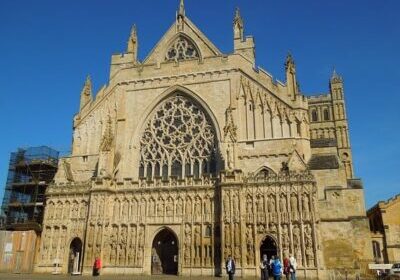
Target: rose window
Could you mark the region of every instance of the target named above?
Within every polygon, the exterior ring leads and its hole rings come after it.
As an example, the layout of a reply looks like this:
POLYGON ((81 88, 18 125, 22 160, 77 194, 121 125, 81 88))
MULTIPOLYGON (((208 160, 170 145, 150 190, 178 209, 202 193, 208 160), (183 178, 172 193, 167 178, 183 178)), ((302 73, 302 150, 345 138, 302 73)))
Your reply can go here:
POLYGON ((212 124, 204 111, 196 103, 189 99, 179 95, 175 95, 165 100, 157 109, 147 124, 140 143, 141 160, 140 165, 139 176, 148 178, 161 177, 165 179, 169 176, 175 176, 181 178, 185 176, 193 176, 197 178, 206 173, 210 173, 214 174, 216 170, 216 163, 215 158, 216 146, 215 133, 212 124))
POLYGON ((175 61, 191 59, 195 59, 199 58, 199 53, 195 45, 190 41, 186 38, 182 36, 179 36, 172 44, 169 48, 166 55, 166 60, 169 61, 175 61))

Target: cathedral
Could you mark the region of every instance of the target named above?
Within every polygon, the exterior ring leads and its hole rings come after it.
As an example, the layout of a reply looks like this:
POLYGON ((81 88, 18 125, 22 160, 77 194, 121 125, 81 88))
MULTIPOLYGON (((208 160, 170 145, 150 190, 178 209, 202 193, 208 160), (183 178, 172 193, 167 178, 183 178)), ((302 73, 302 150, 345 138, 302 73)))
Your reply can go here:
POLYGON ((138 38, 135 25, 131 31, 125 53, 112 55, 109 82, 93 96, 90 77, 86 80, 80 96, 80 111, 73 117, 73 141, 71 154, 61 159, 54 183, 47 189, 44 222, 35 268, 37 273, 51 273, 56 264, 62 273, 90 274, 96 257, 103 263, 102 274, 169 274, 193 276, 225 275, 225 260, 230 255, 236 260, 236 275, 246 277, 260 274, 259 263, 262 255, 284 257, 295 256, 298 264, 297 274, 302 277, 326 279, 333 270, 361 271, 372 258, 370 235, 365 209, 363 183, 354 177, 342 77, 333 72, 326 94, 313 96, 301 92, 296 79, 296 65, 292 56, 288 55, 284 64, 286 82, 277 81, 266 71, 256 65, 254 37, 245 35, 244 22, 238 9, 233 18, 233 52, 228 54, 221 52, 185 14, 185 3, 181 0, 174 23, 142 62, 138 60, 138 38))

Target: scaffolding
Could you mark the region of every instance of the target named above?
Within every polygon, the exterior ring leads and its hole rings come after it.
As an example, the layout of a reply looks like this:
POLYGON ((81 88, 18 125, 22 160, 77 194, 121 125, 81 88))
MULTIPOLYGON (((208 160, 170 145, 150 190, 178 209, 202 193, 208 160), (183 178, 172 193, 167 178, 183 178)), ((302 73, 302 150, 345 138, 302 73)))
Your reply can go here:
POLYGON ((52 182, 57 169, 59 152, 46 146, 32 147, 25 149, 20 148, 15 152, 11 153, 8 174, 2 207, 1 209, 5 216, 5 220, 3 228, 9 230, 34 230, 40 233, 42 226, 45 198, 45 192, 48 184, 52 182))

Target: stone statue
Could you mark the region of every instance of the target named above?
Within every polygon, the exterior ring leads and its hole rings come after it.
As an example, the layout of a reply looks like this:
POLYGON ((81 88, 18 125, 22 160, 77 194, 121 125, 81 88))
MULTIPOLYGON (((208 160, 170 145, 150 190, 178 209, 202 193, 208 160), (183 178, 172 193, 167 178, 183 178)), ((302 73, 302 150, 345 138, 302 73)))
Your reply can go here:
POLYGON ((173 216, 173 202, 172 198, 169 198, 166 205, 166 215, 169 217, 173 216))
POLYGON ((158 199, 157 210, 157 216, 159 217, 163 217, 164 215, 164 200, 161 198, 158 199))
POLYGON ((239 223, 235 223, 234 226, 234 234, 235 244, 237 245, 241 244, 240 239, 240 230, 239 223))
POLYGON ((195 200, 194 210, 195 212, 195 217, 198 219, 200 219, 201 215, 201 201, 199 197, 196 197, 195 200))
POLYGON ((246 208, 248 215, 248 219, 251 219, 253 215, 253 205, 251 197, 247 197, 246 204, 246 208))
POLYGON ((305 243, 307 247, 312 246, 312 231, 310 226, 308 225, 306 225, 304 231, 304 233, 305 243))
POLYGON ((186 201, 186 205, 185 212, 187 218, 188 216, 188 218, 192 216, 192 206, 191 199, 188 197, 187 197, 186 201))
POLYGON ((183 202, 181 198, 179 198, 176 206, 176 214, 177 216, 181 216, 182 214, 183 206, 183 202))
POLYGON ((231 237, 230 228, 229 224, 225 224, 224 229, 225 240, 225 244, 231 244, 231 237))
POLYGON ((194 235, 195 255, 196 258, 200 258, 201 252, 200 254, 201 248, 201 239, 200 226, 196 226, 195 228, 194 235))
POLYGON ((300 248, 301 246, 301 239, 300 230, 298 226, 296 224, 293 228, 293 239, 294 247, 296 248, 300 248))
POLYGON ((225 218, 229 217, 230 216, 229 213, 229 196, 226 194, 224 194, 222 201, 222 202, 224 206, 224 214, 225 218))
POLYGON ((264 204, 263 197, 260 195, 258 195, 257 198, 256 207, 257 205, 257 212, 259 213, 263 213, 264 211, 264 204))
POLYGON ((234 195, 233 198, 233 203, 232 201, 233 205, 234 216, 237 220, 240 216, 239 211, 239 205, 238 196, 234 195))
POLYGON ((293 193, 290 198, 291 204, 292 219, 294 220, 298 220, 298 202, 296 194, 293 193))
POLYGON ((303 197, 302 205, 303 207, 303 211, 305 219, 309 219, 309 210, 310 212, 309 203, 309 199, 307 194, 304 194, 303 197))

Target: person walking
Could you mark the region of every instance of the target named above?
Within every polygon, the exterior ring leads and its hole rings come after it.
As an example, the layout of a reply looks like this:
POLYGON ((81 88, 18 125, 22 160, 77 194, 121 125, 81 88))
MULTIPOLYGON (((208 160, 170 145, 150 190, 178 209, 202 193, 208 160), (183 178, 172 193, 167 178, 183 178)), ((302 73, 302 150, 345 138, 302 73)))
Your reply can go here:
POLYGON ((227 260, 226 263, 226 271, 228 275, 229 279, 229 280, 233 280, 233 279, 235 272, 235 262, 232 257, 232 256, 229 255, 227 260))
POLYGON ((276 256, 273 263, 272 264, 272 272, 274 279, 275 280, 279 280, 281 279, 282 269, 282 265, 280 261, 278 256, 276 256))
POLYGON ((96 257, 95 260, 93 267, 93 276, 98 276, 100 275, 100 271, 102 266, 101 261, 99 257, 96 257))
POLYGON ((294 256, 290 256, 289 260, 290 270, 291 280, 296 280, 296 276, 297 262, 294 256))
POLYGON ((261 280, 268 280, 269 276, 269 263, 267 257, 268 256, 264 254, 262 259, 260 263, 261 275, 261 280))
POLYGON ((285 275, 286 279, 287 280, 289 280, 290 274, 290 263, 288 258, 286 256, 283 261, 283 274, 285 275))
POLYGON ((274 262, 275 258, 274 254, 269 261, 269 268, 268 272, 269 270, 269 275, 272 275, 272 266, 274 262))

